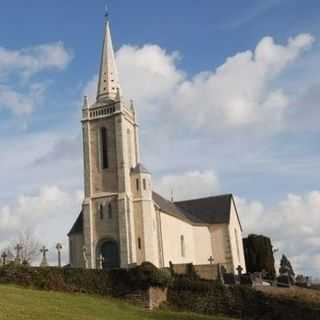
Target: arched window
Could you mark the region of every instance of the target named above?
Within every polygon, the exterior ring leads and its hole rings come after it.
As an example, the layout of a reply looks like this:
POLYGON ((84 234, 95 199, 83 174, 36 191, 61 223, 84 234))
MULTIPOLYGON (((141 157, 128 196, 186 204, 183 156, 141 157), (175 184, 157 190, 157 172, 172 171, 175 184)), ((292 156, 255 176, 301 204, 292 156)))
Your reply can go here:
POLYGON ((103 210, 103 206, 104 205, 100 204, 99 209, 100 219, 103 220, 104 216, 103 210))
POLYGON ((106 169, 109 167, 108 154, 108 136, 107 129, 104 127, 102 127, 100 132, 101 140, 101 155, 102 165, 102 169, 106 169))
POLYGON ((109 219, 112 219, 112 207, 111 203, 109 203, 108 208, 108 215, 109 219))
POLYGON ((143 179, 143 188, 145 191, 147 187, 146 186, 146 179, 143 179))
POLYGON ((184 257, 185 257, 185 244, 184 237, 182 234, 180 237, 181 252, 181 256, 184 257))
POLYGON ((136 190, 139 191, 139 187, 140 183, 139 184, 139 179, 136 179, 136 190))
POLYGON ((138 249, 141 249, 141 239, 139 236, 138 241, 138 249))

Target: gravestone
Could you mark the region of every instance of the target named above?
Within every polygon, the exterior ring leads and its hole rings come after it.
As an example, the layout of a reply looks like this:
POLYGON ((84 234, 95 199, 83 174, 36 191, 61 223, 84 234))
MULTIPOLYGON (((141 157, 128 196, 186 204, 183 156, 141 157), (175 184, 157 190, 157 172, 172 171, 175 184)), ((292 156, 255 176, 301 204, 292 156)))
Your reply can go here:
POLYGON ((58 267, 61 267, 61 255, 62 245, 59 243, 57 243, 56 247, 58 254, 58 267))
POLYGON ((237 268, 237 270, 239 278, 241 277, 243 269, 241 265, 240 264, 237 268))
POLYGON ((19 244, 18 243, 14 249, 16 250, 16 254, 15 263, 17 264, 21 264, 21 251, 23 248, 23 246, 19 244))
POLYGON ((260 272, 256 272, 251 274, 250 274, 252 282, 253 282, 253 286, 263 286, 263 278, 261 273, 260 272))
POLYGON ((40 264, 40 267, 47 267, 48 265, 47 259, 46 255, 49 250, 44 246, 40 249, 40 251, 42 254, 42 260, 40 264))
POLYGON ((214 259, 211 255, 210 258, 208 260, 211 266, 213 264, 214 260, 214 259))
POLYGON ((292 286, 291 276, 290 278, 289 274, 283 274, 277 277, 277 286, 279 287, 283 287, 288 288, 292 286))
POLYGON ((223 280, 224 284, 229 285, 236 285, 236 279, 234 274, 232 273, 224 273, 223 276, 223 280))
POLYGON ((239 276, 240 280, 240 285, 251 286, 253 286, 253 282, 251 276, 248 274, 242 274, 239 276))
POLYGON ((6 265, 7 253, 6 252, 3 252, 1 256, 2 260, 2 263, 4 267, 6 265))
POLYGON ((103 269, 103 265, 104 259, 101 253, 98 259, 98 267, 101 271, 103 269))

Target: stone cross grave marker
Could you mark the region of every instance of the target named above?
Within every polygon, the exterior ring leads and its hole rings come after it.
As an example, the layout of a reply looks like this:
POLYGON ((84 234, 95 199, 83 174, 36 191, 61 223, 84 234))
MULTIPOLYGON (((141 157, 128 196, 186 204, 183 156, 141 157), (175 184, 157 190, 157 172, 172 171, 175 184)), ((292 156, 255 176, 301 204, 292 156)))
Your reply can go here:
POLYGON ((100 270, 104 269, 103 268, 103 265, 104 259, 102 255, 101 253, 98 259, 98 265, 100 270))
POLYGON ((40 266, 41 267, 47 267, 48 265, 47 259, 46 255, 49 250, 44 246, 40 249, 40 251, 42 254, 42 260, 40 266))
POLYGON ((238 265, 237 270, 239 277, 243 274, 242 273, 243 269, 241 265, 238 265))
POLYGON ((2 260, 2 262, 3 266, 7 264, 6 263, 7 253, 5 252, 3 252, 1 256, 2 260))
POLYGON ((62 245, 59 243, 57 243, 56 247, 58 254, 58 267, 61 267, 61 255, 62 245))
POLYGON ((17 244, 15 248, 14 248, 16 251, 16 255, 15 262, 18 264, 22 263, 21 262, 21 251, 23 248, 24 247, 20 244, 17 244))

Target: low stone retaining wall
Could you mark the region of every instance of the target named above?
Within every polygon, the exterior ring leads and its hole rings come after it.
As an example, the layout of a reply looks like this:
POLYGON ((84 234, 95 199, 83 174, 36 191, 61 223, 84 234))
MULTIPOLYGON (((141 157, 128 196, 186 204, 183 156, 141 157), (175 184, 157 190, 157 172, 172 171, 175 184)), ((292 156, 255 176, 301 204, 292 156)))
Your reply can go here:
POLYGON ((127 301, 136 305, 142 306, 143 307, 148 310, 153 310, 160 307, 161 304, 167 301, 167 288, 161 288, 151 287, 151 288, 144 290, 139 290, 125 295, 123 298, 127 301))
POLYGON ((226 264, 207 264, 203 265, 183 264, 172 264, 171 267, 174 273, 180 275, 187 275, 191 273, 189 272, 195 272, 201 279, 208 280, 218 280, 220 276, 221 272, 221 270, 224 266, 224 269, 228 272, 233 268, 226 264))
POLYGON ((181 277, 180 279, 176 279, 170 287, 168 291, 168 304, 181 310, 211 315, 223 314, 232 317, 239 318, 245 320, 313 320, 320 319, 320 303, 313 303, 285 295, 281 296, 272 296, 246 286, 224 286, 220 284, 202 280, 191 280, 181 277))

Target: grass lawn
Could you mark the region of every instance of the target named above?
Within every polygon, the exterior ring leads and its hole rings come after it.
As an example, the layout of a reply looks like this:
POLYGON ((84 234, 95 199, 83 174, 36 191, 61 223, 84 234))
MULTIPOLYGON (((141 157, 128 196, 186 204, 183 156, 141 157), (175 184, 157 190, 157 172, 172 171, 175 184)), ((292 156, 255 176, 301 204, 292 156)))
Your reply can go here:
POLYGON ((0 319, 20 320, 40 319, 51 320, 55 319, 64 320, 97 320, 101 319, 114 320, 154 320, 176 320, 180 319, 193 320, 231 320, 223 317, 210 317, 186 313, 180 313, 168 311, 161 311, 149 312, 142 309, 117 300, 109 299, 93 296, 81 294, 72 294, 41 291, 21 288, 10 286, 0 285, 0 319))

